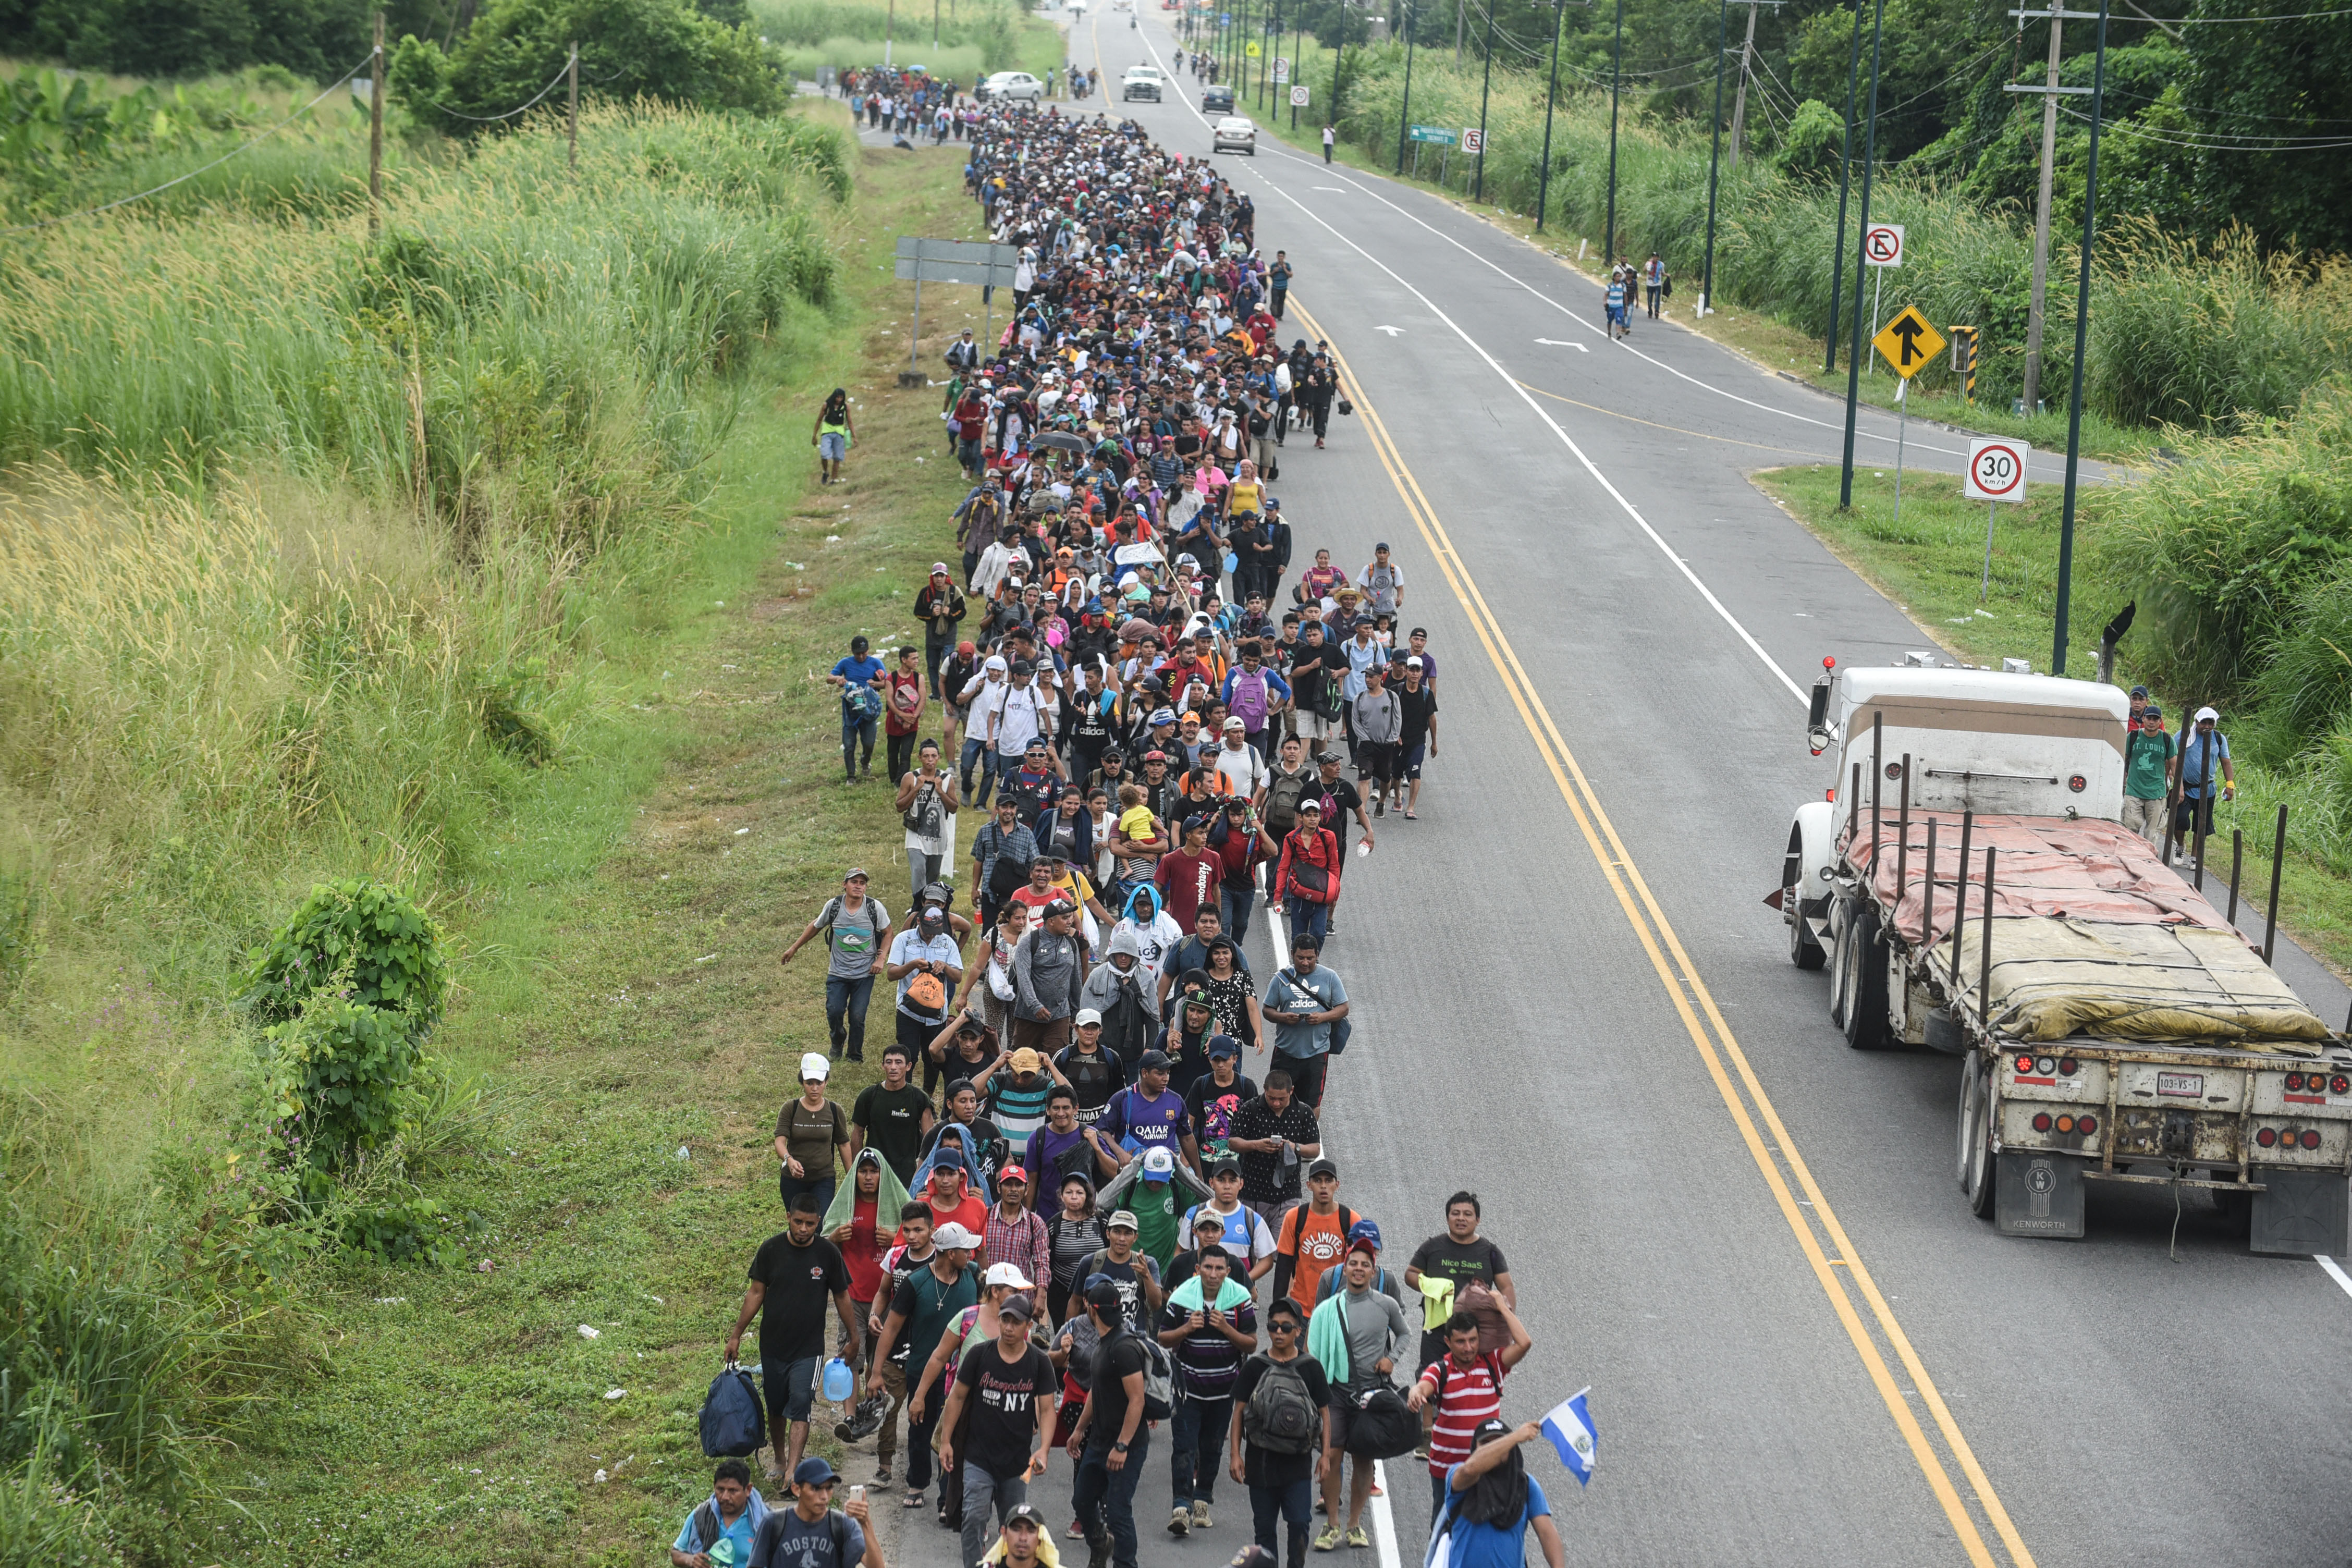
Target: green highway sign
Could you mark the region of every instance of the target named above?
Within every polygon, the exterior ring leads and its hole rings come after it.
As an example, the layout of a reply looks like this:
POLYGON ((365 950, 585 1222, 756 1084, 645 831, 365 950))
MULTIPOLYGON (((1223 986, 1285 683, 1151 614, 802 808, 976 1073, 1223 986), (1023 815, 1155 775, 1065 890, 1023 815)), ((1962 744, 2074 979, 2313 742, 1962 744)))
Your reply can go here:
POLYGON ((1457 144, 1457 132, 1451 129, 1431 126, 1414 125, 1410 128, 1409 137, 1412 142, 1435 143, 1450 146, 1457 144))

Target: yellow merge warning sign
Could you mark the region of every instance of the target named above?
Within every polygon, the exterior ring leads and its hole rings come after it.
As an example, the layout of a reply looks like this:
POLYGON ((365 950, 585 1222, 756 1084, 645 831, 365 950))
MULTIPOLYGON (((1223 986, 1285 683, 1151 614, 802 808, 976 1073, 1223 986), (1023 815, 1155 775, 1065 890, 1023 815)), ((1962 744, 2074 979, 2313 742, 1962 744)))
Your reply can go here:
POLYGON ((1948 341, 1916 307, 1906 307, 1872 338, 1873 344, 1898 375, 1907 380, 1932 361, 1945 347, 1948 341))

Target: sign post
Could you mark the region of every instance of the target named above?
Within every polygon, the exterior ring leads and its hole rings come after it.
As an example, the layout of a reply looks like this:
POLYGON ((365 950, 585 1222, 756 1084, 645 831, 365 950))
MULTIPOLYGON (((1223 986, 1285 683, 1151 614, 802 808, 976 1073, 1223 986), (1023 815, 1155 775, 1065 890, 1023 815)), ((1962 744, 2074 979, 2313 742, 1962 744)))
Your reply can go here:
POLYGON ((1276 57, 1272 65, 1272 81, 1274 85, 1281 86, 1288 84, 1290 61, 1286 57, 1276 57))
POLYGON ((1987 603, 1997 505, 2002 502, 2022 503, 2026 493, 2026 475, 2031 448, 2025 442, 2004 437, 1973 439, 1963 480, 1964 499, 1986 500, 1989 509, 1986 552, 1980 584, 1979 605, 1987 603))
POLYGON ((1460 144, 1465 153, 1483 153, 1483 132, 1475 126, 1463 129, 1460 144))
MULTIPOLYGON (((1945 347, 1946 341, 1916 308, 1907 306, 1873 338, 1873 345, 1886 358, 1903 382, 1898 390, 1898 455, 1895 474, 1895 519, 1899 522, 1905 447, 1907 433, 1907 388, 1910 380, 1945 347)), ((1878 231, 1866 233, 1864 250, 1865 259, 1871 255, 1869 241, 1878 231)), ((1899 231, 1895 253, 1899 256, 1899 231)))
MULTIPOLYGON (((895 277, 916 282, 908 367, 899 377, 901 386, 919 384, 928 380, 918 362, 921 286, 924 280, 982 286, 985 313, 992 288, 1012 288, 1020 258, 1020 247, 981 241, 929 239, 903 236, 897 240, 895 277)), ((984 313, 982 342, 985 346, 992 321, 984 313)))
POLYGON ((1294 108, 1309 107, 1309 89, 1305 83, 1291 86, 1289 97, 1289 101, 1294 108))

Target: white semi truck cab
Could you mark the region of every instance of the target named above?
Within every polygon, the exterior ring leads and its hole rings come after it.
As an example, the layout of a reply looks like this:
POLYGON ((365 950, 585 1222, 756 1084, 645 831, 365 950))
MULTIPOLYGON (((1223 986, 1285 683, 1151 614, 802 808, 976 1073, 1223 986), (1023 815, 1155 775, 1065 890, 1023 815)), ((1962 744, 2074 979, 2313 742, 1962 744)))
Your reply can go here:
POLYGON ((2341 1254, 2352 1248, 2352 1047, 2326 1028, 2203 896, 2164 864, 2159 849, 2120 825, 2128 700, 2113 685, 1986 670, 1914 666, 1838 669, 1826 664, 1808 719, 1811 750, 1834 761, 1822 797, 1797 807, 1773 894, 1798 967, 1829 970, 1831 1018, 1855 1050, 1921 1047, 1958 1057, 1956 1175, 1971 1211, 2011 1236, 2080 1237, 2088 1191, 2104 1183, 2209 1188, 2260 1252, 2341 1254))

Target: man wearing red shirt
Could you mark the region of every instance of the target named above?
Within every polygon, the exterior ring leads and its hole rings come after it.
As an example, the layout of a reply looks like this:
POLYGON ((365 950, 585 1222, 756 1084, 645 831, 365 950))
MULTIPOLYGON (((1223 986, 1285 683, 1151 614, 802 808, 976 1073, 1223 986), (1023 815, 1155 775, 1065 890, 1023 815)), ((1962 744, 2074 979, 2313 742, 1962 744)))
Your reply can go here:
POLYGON ((1423 1372, 1406 1402, 1416 1413, 1433 1404, 1435 1415, 1429 1435, 1428 1461, 1433 1479, 1433 1507, 1442 1512, 1450 1468, 1466 1461, 1475 1446, 1472 1436, 1483 1422, 1500 1416, 1500 1384, 1510 1369, 1518 1364, 1532 1348, 1531 1338, 1499 1290, 1491 1298, 1512 1338, 1500 1352, 1479 1353, 1480 1331, 1476 1320, 1466 1311, 1458 1311, 1446 1323, 1447 1353, 1423 1372))
POLYGON ((1224 868, 1221 855, 1205 847, 1210 826, 1207 813, 1189 817, 1182 825, 1181 847, 1161 858, 1152 878, 1161 893, 1164 908, 1181 929, 1190 930, 1202 903, 1216 909, 1224 868))

